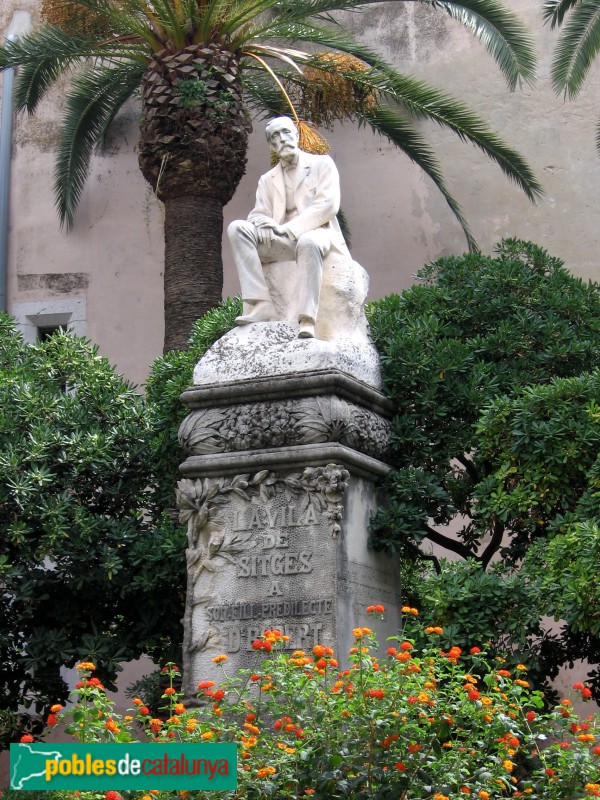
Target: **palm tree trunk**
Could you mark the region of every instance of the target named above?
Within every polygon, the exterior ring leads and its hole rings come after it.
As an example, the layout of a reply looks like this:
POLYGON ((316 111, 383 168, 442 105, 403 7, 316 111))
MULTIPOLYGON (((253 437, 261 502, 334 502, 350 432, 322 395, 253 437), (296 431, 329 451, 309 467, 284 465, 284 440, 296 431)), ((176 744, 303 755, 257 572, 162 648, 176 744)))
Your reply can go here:
POLYGON ((164 352, 175 349, 185 349, 194 322, 204 313, 214 307, 221 301, 223 277, 222 256, 223 204, 216 198, 197 195, 165 198, 165 251, 164 296, 165 326, 164 352))

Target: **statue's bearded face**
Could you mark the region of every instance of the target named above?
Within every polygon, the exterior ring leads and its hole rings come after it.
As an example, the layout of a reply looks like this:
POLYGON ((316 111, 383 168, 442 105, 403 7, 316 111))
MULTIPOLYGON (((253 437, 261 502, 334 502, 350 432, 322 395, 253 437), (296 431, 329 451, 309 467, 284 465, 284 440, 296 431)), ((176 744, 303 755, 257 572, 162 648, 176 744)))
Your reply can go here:
POLYGON ((297 151, 299 135, 295 125, 290 121, 284 121, 271 128, 268 134, 268 140, 271 147, 276 154, 281 158, 289 158, 297 151))

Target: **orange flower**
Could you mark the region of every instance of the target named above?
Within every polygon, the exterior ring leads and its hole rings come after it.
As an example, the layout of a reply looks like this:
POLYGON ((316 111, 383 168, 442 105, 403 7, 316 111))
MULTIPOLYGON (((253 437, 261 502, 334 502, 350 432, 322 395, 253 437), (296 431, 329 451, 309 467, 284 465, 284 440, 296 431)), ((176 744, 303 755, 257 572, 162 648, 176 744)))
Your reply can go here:
POLYGON ((225 654, 219 654, 212 659, 214 663, 218 664, 219 663, 226 662, 224 661, 228 660, 228 656, 225 654))
POLYGON ((418 616, 419 613, 417 609, 408 606, 404 606, 401 608, 401 612, 406 614, 410 614, 414 616, 418 616))
POLYGON ((176 689, 172 687, 167 687, 169 688, 166 688, 163 694, 169 696, 176 694, 176 689))
POLYGON ((265 778, 271 775, 276 774, 276 769, 271 766, 259 768, 256 772, 258 778, 265 778))
POLYGON ((260 733, 260 729, 256 726, 250 723, 246 722, 242 726, 251 732, 258 735, 260 733))
POLYGON ((179 703, 175 704, 174 709, 175 714, 182 714, 186 711, 185 707, 182 703, 179 703))
POLYGON ((478 798, 480 798, 480 800, 489 800, 490 796, 490 795, 487 791, 483 790, 480 790, 478 794, 478 798))
POLYGON ((105 724, 105 728, 111 732, 116 734, 119 730, 117 723, 113 720, 109 718, 106 722, 105 724))
POLYGON ((430 626, 425 629, 425 633, 432 634, 443 634, 443 628, 438 626, 430 626))
POLYGON ((208 740, 213 738, 214 737, 214 733, 211 731, 207 731, 202 734, 201 737, 204 740, 208 740))
POLYGON ((86 671, 93 671, 96 669, 95 665, 91 662, 81 662, 75 666, 77 670, 86 671))
POLYGON ((385 609, 383 605, 379 604, 377 605, 372 605, 367 607, 367 613, 384 613, 385 609))
POLYGON ((203 681, 199 683, 197 689, 202 690, 210 688, 215 685, 215 682, 210 680, 206 680, 208 681, 203 681))
POLYGON ((63 709, 63 706, 60 704, 55 704, 51 706, 50 711, 52 713, 57 713, 63 709))

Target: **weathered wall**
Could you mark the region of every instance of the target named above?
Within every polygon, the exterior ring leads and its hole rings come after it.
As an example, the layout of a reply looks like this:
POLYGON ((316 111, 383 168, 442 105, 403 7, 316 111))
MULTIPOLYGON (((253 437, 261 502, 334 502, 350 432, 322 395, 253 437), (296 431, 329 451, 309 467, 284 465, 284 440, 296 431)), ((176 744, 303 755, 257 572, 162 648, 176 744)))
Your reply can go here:
MULTIPOLYGON (((555 35, 541 24, 540 4, 523 0, 507 0, 535 34, 540 63, 538 84, 509 95, 493 61, 461 27, 437 11, 414 4, 381 3, 361 14, 347 13, 342 18, 397 66, 419 76, 472 104, 508 142, 527 156, 547 194, 535 207, 478 151, 430 123, 420 123, 421 131, 436 147, 448 187, 459 200, 482 249, 488 253, 503 235, 530 238, 564 259, 573 272, 586 278, 599 278, 597 259, 600 161, 593 146, 597 113, 594 102, 600 79, 596 66, 578 100, 568 104, 555 98, 550 85, 549 64, 555 35)), ((9 303, 72 297, 87 299, 87 335, 129 378, 142 383, 151 360, 160 353, 162 344, 162 238, 160 209, 137 169, 137 109, 133 103, 113 130, 106 152, 94 157, 91 173, 72 233, 60 232, 52 200, 53 147, 56 140, 56 124, 65 89, 62 83, 33 118, 21 117, 15 126, 10 229, 9 303)), ((353 255, 371 274, 371 298, 409 286, 413 274, 426 260, 465 250, 465 238, 440 193, 407 158, 378 137, 346 125, 328 135, 342 177, 343 207, 351 225, 353 255)), ((258 175, 270 165, 260 122, 252 138, 248 171, 233 201, 226 207, 226 221, 245 216, 253 203, 258 175)), ((0 32, 5 31, 16 8, 30 10, 35 19, 38 0, 4 0, 0 13, 0 32)), ((225 294, 235 294, 238 282, 225 244, 225 294)))

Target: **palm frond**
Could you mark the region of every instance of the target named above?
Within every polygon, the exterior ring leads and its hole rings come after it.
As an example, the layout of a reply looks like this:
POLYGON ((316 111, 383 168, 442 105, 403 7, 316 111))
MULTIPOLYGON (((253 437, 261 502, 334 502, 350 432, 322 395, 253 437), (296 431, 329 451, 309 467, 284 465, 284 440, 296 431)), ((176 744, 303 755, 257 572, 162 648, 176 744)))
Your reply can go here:
POLYGON ((545 22, 551 21, 550 22, 552 30, 556 27, 561 25, 565 15, 571 8, 577 4, 581 0, 546 0, 543 7, 542 14, 545 22))
POLYGON ((428 175, 441 193, 461 226, 466 237, 470 250, 478 250, 477 244, 463 215, 459 204, 446 187, 437 161, 430 147, 416 130, 392 108, 382 106, 372 113, 361 115, 362 121, 368 125, 375 131, 381 134, 401 150, 428 175))
MULTIPOLYGON (((109 26, 114 32, 114 42, 131 36, 137 37, 141 42, 145 42, 149 49, 148 54, 164 46, 165 30, 164 31, 165 22, 160 17, 160 9, 154 10, 153 5, 142 0, 121 0, 117 3, 112 0, 65 0, 65 2, 84 8, 104 19, 109 26)), ((109 37, 103 44, 107 44, 112 41, 109 37)))
POLYGON ((75 78, 66 99, 66 108, 60 135, 60 141, 55 172, 55 192, 60 221, 70 229, 73 223, 74 212, 82 193, 93 150, 102 138, 108 124, 114 117, 117 111, 139 86, 145 65, 133 62, 128 62, 112 67, 91 68, 75 78))
POLYGON ((427 118, 452 131, 465 141, 472 143, 481 150, 492 160, 497 163, 506 176, 517 184, 531 201, 535 201, 544 192, 524 158, 516 151, 504 143, 500 137, 488 128, 487 124, 463 103, 416 79, 396 74, 388 73, 378 85, 379 90, 393 101, 405 107, 414 115, 427 118))
POLYGON ((552 78, 554 89, 558 93, 564 90, 570 97, 574 97, 578 93, 590 67, 600 48, 600 3, 596 0, 582 0, 574 6, 566 24, 563 28, 557 44, 552 66, 552 78))
POLYGON ((0 69, 11 67, 20 67, 15 88, 15 104, 17 110, 27 109, 28 113, 33 113, 42 97, 56 78, 70 66, 84 58, 91 57, 97 53, 97 44, 86 39, 74 37, 56 28, 45 26, 14 41, 7 41, 4 47, 0 48, 0 69))
POLYGON ((516 15, 496 0, 462 0, 458 3, 447 0, 420 0, 422 3, 445 10, 449 15, 468 29, 482 44, 495 60, 504 76, 510 89, 513 91, 521 78, 531 85, 535 77, 535 57, 532 39, 516 15))
POLYGON ((257 117, 265 118, 287 114, 288 109, 287 104, 280 91, 275 87, 271 81, 266 81, 262 71, 245 68, 240 72, 244 91, 244 98, 257 117))

